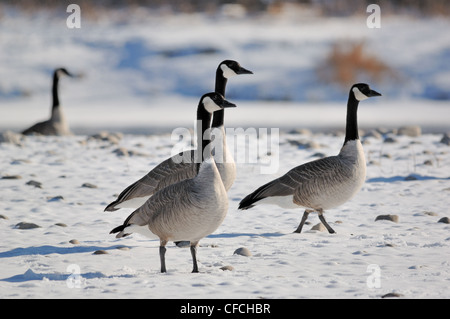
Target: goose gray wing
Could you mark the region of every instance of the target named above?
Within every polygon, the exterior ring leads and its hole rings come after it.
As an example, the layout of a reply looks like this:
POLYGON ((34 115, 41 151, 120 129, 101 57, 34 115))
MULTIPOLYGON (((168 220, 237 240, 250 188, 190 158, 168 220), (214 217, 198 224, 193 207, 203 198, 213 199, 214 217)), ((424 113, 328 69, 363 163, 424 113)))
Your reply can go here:
POLYGON ((248 209, 253 207, 255 203, 267 197, 288 196, 293 196, 293 202, 298 205, 305 205, 307 199, 312 197, 324 190, 338 176, 346 175, 345 169, 343 170, 340 160, 337 156, 333 156, 320 159, 300 165, 292 169, 282 176, 260 187, 252 193, 246 196, 239 204, 239 209, 248 209))
POLYGON ((47 120, 48 121, 39 122, 26 129, 21 133, 24 135, 39 134, 46 135, 57 135, 57 131, 55 127, 52 125, 51 121, 47 120))
POLYGON ((176 155, 164 161, 159 164, 147 174, 143 177, 123 190, 116 200, 109 204, 105 209, 105 211, 114 211, 118 209, 116 206, 129 200, 136 198, 144 198, 152 196, 156 192, 168 186, 186 179, 194 178, 197 174, 197 166, 194 162, 194 151, 190 150, 176 155), (180 161, 180 155, 183 160, 184 161, 180 161))
POLYGON ((317 198, 322 198, 338 191, 342 181, 348 179, 351 173, 349 169, 344 165, 342 165, 342 160, 337 156, 331 156, 329 157, 310 162, 295 168, 282 177, 285 183, 288 177, 291 184, 295 186, 293 201, 296 204, 304 207, 319 208, 317 203, 322 201, 317 198))
POLYGON ((170 185, 162 190, 155 192, 151 198, 127 217, 123 224, 113 229, 110 233, 120 233, 116 235, 117 238, 128 235, 126 228, 132 225, 143 226, 156 224, 160 224, 168 226, 174 223, 174 220, 190 215, 188 214, 179 214, 180 211, 186 211, 196 203, 195 193, 194 196, 191 191, 193 184, 193 179, 187 179, 175 184, 170 185), (157 223, 153 223, 159 218, 167 221, 168 222, 157 223))

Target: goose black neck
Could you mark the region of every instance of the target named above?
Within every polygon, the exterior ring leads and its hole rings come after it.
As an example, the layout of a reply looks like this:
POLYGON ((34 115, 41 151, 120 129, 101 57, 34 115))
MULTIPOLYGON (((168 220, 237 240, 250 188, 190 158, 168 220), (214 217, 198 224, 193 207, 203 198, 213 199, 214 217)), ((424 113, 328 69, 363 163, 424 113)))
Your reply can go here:
MULTIPOLYGON (((225 91, 227 82, 227 78, 224 77, 222 71, 219 67, 216 72, 215 92, 220 94, 225 97, 225 91)), ((218 127, 223 126, 224 122, 224 110, 222 109, 223 110, 216 111, 213 118, 212 127, 218 127)))
POLYGON ((52 107, 53 109, 57 108, 60 104, 59 100, 58 91, 59 77, 57 73, 58 72, 55 72, 53 77, 52 96, 52 107))
POLYGON ((204 105, 199 105, 197 112, 197 125, 200 125, 200 129, 197 127, 197 151, 196 155, 195 162, 197 166, 197 172, 199 171, 200 165, 204 160, 208 158, 211 153, 211 149, 207 152, 204 151, 210 143, 211 139, 210 132, 210 127, 212 114, 205 110, 204 105), (201 149, 198 148, 201 147, 201 149))
POLYGON ((353 93, 354 92, 350 92, 347 108, 346 129, 346 133, 345 138, 344 145, 349 141, 359 139, 358 128, 357 118, 357 114, 359 102, 355 97, 353 93))

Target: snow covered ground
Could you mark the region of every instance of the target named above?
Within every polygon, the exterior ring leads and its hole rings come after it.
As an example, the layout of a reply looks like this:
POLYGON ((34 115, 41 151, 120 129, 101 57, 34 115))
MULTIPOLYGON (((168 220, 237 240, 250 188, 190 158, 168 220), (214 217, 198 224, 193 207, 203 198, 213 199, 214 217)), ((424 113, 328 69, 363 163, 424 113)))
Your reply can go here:
POLYGON ((393 291, 407 298, 449 298, 450 262, 450 225, 437 221, 449 215, 450 148, 439 141, 450 125, 450 106, 448 100, 436 100, 448 94, 450 84, 449 67, 450 35, 441 31, 449 28, 449 22, 439 19, 385 18, 381 29, 367 29, 364 16, 346 19, 309 17, 278 19, 264 17, 232 20, 201 15, 147 16, 146 12, 124 17, 102 17, 94 21, 82 20, 82 29, 67 29, 65 11, 57 16, 42 13, 28 17, 13 11, 0 18, 0 130, 18 131, 49 115, 51 75, 53 67, 62 66, 85 77, 61 80, 61 98, 70 124, 77 135, 72 137, 26 137, 20 145, 0 143, 0 216, 0 227, 3 237, 0 247, 0 298, 378 298, 393 291), (175 127, 193 127, 196 106, 200 95, 214 88, 214 71, 223 59, 235 59, 255 74, 230 79, 226 97, 239 106, 226 114, 226 127, 281 128, 279 151, 264 155, 255 163, 239 163, 236 182, 229 193, 230 209, 222 227, 202 241, 199 250, 200 274, 191 274, 191 257, 188 249, 169 246, 167 256, 168 274, 159 274, 158 242, 135 235, 119 240, 107 233, 129 215, 130 209, 106 214, 102 209, 122 190, 170 155, 175 141, 169 135, 175 127), (402 79, 370 84, 384 97, 361 103, 359 111, 360 128, 368 132, 370 128, 420 125, 425 133, 418 137, 397 136, 394 132, 380 137, 366 137, 364 146, 368 167, 367 183, 356 197, 341 207, 325 213, 337 234, 310 230, 318 221, 317 216, 310 216, 311 223, 302 234, 293 234, 303 213, 264 205, 244 212, 237 211, 238 201, 255 188, 299 164, 317 158, 317 153, 337 154, 344 136, 327 133, 344 127, 347 90, 319 82, 313 70, 328 53, 333 43, 342 40, 364 40, 368 49, 398 71, 402 79), (87 138, 103 129, 125 133, 118 144, 87 138), (261 174, 264 160, 279 164, 272 174, 261 174), (398 215, 398 222, 375 221, 377 215, 398 215), (247 257, 232 254, 239 247, 247 247, 253 256, 247 257), (285 133, 292 128, 310 128, 315 134, 285 133), (39 228, 19 229, 22 222, 35 223, 39 228), (118 156, 117 148, 128 151, 128 156, 118 156), (298 147, 313 141, 317 148, 298 147), (220 270, 224 266, 232 266, 234 270, 220 270))
POLYGON ((5 298, 299 298, 378 298, 393 291, 407 298, 449 298, 450 260, 449 225, 437 221, 449 215, 450 163, 449 146, 440 143, 441 135, 427 134, 414 138, 389 134, 396 142, 387 144, 383 138, 367 137, 364 145, 368 166, 367 182, 356 197, 341 207, 326 212, 327 219, 338 234, 309 230, 320 221, 314 214, 309 217, 310 223, 300 235, 292 233, 299 224, 302 210, 287 210, 270 206, 260 206, 247 211, 237 211, 238 202, 250 191, 301 163, 317 158, 316 152, 331 155, 337 153, 343 141, 343 135, 321 134, 280 134, 280 152, 271 155, 273 161, 279 160, 279 170, 272 174, 261 174, 262 160, 252 164, 239 163, 236 182, 229 192, 229 212, 222 226, 213 234, 202 240, 199 250, 200 274, 191 274, 192 265, 189 250, 169 245, 166 257, 168 273, 159 273, 158 243, 136 234, 119 240, 108 234, 111 229, 121 224, 132 210, 103 213, 104 207, 123 189, 169 155, 174 144, 169 135, 125 135, 118 145, 81 136, 69 137, 27 137, 22 147, 1 143, 0 213, 8 219, 0 219, 0 230, 4 234, 0 247, 0 297, 5 298), (375 220, 378 215, 398 215, 398 222, 375 220), (253 256, 246 257, 233 254, 240 247, 247 247, 253 256), (135 156, 120 156, 114 151, 120 146, 135 156), (20 229, 18 223, 35 223, 40 228, 20 229), (300 148, 298 143, 316 142, 318 148, 300 148), (29 180, 41 183, 40 188, 29 184, 29 180), (220 270, 225 266, 232 266, 234 270, 220 270), (4 178, 19 175, 18 179, 4 178), (94 254, 102 250, 107 254, 94 254), (404 180, 411 175, 413 180, 404 180))

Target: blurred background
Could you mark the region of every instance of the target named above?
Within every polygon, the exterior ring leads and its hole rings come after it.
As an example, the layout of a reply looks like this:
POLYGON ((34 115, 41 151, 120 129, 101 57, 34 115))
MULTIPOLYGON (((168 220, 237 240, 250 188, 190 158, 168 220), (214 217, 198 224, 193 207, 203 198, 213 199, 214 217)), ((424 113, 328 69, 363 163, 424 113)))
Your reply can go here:
POLYGON ((398 1, 252 0, 240 1, 204 0, 151 0, 55 1, 7 0, 0 3, 0 130, 18 130, 48 116, 50 111, 51 76, 53 69, 62 66, 83 77, 61 80, 60 97, 69 121, 76 133, 108 128, 130 131, 151 132, 157 127, 173 127, 191 121, 199 96, 214 89, 215 70, 221 60, 234 59, 255 73, 250 76, 240 76, 230 80, 227 89, 227 98, 245 105, 246 110, 229 116, 231 125, 313 126, 318 125, 342 126, 345 103, 350 85, 356 82, 366 82, 384 95, 364 115, 367 125, 389 126, 411 123, 444 130, 450 126, 450 6, 446 1, 402 0, 398 1), (372 12, 367 12, 367 5, 377 3, 381 10, 380 28, 370 28, 366 22, 372 12), (80 28, 68 28, 67 21, 72 12, 67 12, 67 5, 76 3, 81 9, 80 28))

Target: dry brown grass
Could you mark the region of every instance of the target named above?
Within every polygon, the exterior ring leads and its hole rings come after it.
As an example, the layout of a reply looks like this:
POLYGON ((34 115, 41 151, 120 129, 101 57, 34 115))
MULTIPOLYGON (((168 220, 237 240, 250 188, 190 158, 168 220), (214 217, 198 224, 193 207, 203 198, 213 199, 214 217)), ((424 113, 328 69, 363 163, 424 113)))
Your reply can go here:
POLYGON ((352 43, 341 42, 333 45, 332 49, 324 62, 317 69, 317 73, 320 80, 329 83, 337 83, 345 87, 362 80, 367 81, 380 83, 384 78, 395 76, 394 71, 387 65, 376 57, 365 52, 365 42, 352 43))

